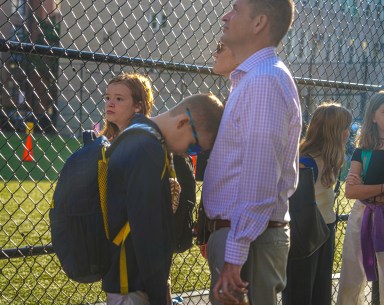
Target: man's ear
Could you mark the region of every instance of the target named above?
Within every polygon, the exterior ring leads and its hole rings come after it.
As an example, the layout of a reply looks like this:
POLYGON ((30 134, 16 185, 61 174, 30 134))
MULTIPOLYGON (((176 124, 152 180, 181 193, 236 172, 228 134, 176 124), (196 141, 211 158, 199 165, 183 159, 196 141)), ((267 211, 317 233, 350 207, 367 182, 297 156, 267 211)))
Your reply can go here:
POLYGON ((262 14, 255 17, 254 20, 253 24, 254 34, 257 34, 264 30, 268 24, 269 20, 268 21, 268 16, 262 14))

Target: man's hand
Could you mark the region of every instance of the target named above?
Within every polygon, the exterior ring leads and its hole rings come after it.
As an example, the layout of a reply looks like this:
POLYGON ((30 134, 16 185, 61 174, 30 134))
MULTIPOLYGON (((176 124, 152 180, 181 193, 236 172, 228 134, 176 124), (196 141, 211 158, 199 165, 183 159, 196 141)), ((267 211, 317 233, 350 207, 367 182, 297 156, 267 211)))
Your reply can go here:
POLYGON ((220 277, 214 289, 214 295, 217 300, 224 304, 227 303, 233 303, 237 304, 239 303, 238 299, 234 295, 234 293, 238 293, 242 294, 247 292, 246 288, 248 285, 248 283, 241 280, 240 274, 242 266, 233 264, 225 263, 223 269, 220 273, 220 277))

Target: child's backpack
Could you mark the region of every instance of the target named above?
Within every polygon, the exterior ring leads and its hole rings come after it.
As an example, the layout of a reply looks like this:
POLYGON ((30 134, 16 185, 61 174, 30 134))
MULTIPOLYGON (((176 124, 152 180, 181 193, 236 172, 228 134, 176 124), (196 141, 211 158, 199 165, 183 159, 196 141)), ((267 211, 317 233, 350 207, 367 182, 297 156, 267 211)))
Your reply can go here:
MULTIPOLYGON (((60 174, 54 194, 49 215, 53 248, 67 276, 75 281, 83 283, 90 283, 100 280, 109 269, 109 249, 110 245, 106 209, 106 185, 108 160, 114 149, 130 132, 142 132, 153 136, 162 141, 161 135, 153 128, 144 124, 133 124, 120 134, 111 145, 105 136, 97 137, 90 131, 84 132, 83 137, 84 146, 69 157, 60 174)), ((119 245, 123 243, 130 231, 128 222, 117 236, 122 236, 119 241, 112 241, 119 245)), ((163 173, 165 173, 166 167, 165 163, 163 173)))
POLYGON ((315 189, 314 184, 318 177, 318 168, 315 160, 309 156, 301 156, 299 162, 305 166, 305 168, 299 168, 299 180, 297 188, 293 195, 289 199, 289 211, 291 219, 290 224, 290 249, 288 258, 291 260, 298 259, 302 259, 310 256, 324 244, 328 238, 330 233, 328 227, 323 218, 317 206, 315 198, 315 189))
MULTIPOLYGON (((100 280, 109 269, 109 250, 110 244, 107 219, 106 188, 107 180, 107 168, 109 158, 117 146, 130 132, 141 132, 150 134, 163 143, 161 135, 153 128, 144 124, 133 124, 118 136, 111 145, 105 136, 97 137, 90 130, 83 133, 83 147, 68 158, 60 174, 54 194, 49 214, 53 247, 64 271, 70 279, 83 283, 91 283, 100 280)), ((185 160, 176 159, 175 164, 178 170, 178 177, 180 184, 183 189, 180 195, 179 208, 174 215, 175 229, 175 247, 174 252, 183 252, 192 246, 192 211, 196 202, 193 171, 185 160)), ((127 223, 113 241, 116 245, 122 245, 129 232, 129 224, 127 223)), ((167 168, 171 177, 175 178, 175 171, 170 168, 170 163, 167 157, 164 165, 163 176, 167 168)), ((165 155, 167 155, 165 145, 163 145, 165 155)))

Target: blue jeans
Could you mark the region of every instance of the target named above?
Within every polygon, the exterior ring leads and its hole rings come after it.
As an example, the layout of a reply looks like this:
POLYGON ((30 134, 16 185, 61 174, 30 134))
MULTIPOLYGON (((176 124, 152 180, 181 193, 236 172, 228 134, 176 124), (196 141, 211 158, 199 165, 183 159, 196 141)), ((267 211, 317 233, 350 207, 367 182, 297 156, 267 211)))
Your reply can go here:
POLYGON ((335 223, 327 224, 330 231, 330 235, 327 241, 313 254, 308 258, 297 260, 288 260, 287 273, 287 284, 282 294, 283 305, 332 305, 332 271, 334 255, 335 239, 335 223))

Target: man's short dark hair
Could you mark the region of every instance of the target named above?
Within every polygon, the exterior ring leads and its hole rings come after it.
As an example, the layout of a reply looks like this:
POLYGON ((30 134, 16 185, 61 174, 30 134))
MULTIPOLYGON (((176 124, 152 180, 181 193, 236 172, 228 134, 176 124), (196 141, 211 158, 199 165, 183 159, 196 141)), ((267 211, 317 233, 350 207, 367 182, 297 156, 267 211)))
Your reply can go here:
POLYGON ((249 0, 254 7, 253 14, 251 13, 253 17, 258 15, 263 14, 267 15, 271 26, 272 35, 276 46, 279 44, 286 34, 291 26, 293 21, 294 13, 295 6, 293 0, 249 0))

